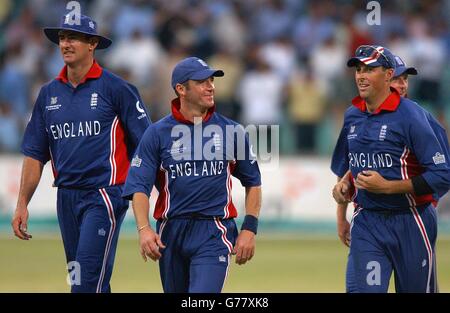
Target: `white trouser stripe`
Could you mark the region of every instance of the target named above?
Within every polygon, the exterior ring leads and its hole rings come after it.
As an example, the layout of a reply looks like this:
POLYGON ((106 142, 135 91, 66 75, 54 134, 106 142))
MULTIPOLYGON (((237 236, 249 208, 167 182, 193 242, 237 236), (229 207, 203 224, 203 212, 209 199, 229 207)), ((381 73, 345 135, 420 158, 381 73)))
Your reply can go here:
POLYGON ((225 284, 226 279, 227 279, 230 263, 231 261, 230 256, 232 252, 233 248, 233 247, 232 243, 228 240, 226 236, 227 232, 227 228, 224 226, 218 218, 215 218, 214 220, 216 225, 218 228, 222 233, 222 241, 224 242, 228 249, 229 253, 227 257, 227 262, 228 262, 225 276, 223 284, 221 290, 222 290, 225 284))
POLYGON ((431 246, 425 227, 421 218, 415 207, 411 207, 411 211, 418 226, 424 242, 427 251, 428 257, 428 270, 429 268, 428 274, 426 292, 429 293, 430 291, 430 283, 432 271, 434 265, 433 256, 433 252, 431 246))
POLYGON ((166 219, 162 221, 159 229, 159 233, 160 239, 162 238, 162 234, 164 229, 166 225, 168 220, 166 219))
POLYGON ((214 220, 216 225, 218 228, 222 233, 221 239, 227 247, 229 251, 229 253, 231 253, 233 249, 233 246, 231 242, 227 239, 226 235, 227 233, 227 229, 221 222, 218 218, 215 218, 214 220))
POLYGON ((108 236, 103 259, 101 272, 100 274, 96 292, 101 293, 103 281, 106 269, 106 266, 109 254, 112 241, 112 238, 114 234, 116 224, 113 207, 109 197, 105 189, 104 188, 100 189, 99 188, 100 195, 101 194, 106 206, 109 218, 111 224, 110 229, 108 236))
POLYGON ((351 219, 350 223, 350 227, 349 231, 350 235, 350 240, 351 238, 351 232, 354 224, 354 220, 359 213, 360 213, 363 208, 361 207, 359 207, 354 213, 351 219))
POLYGON ((231 257, 232 256, 228 255, 227 260, 228 264, 227 265, 225 276, 223 284, 221 288, 221 293, 222 291, 224 286, 227 278, 228 276, 229 269, 231 261, 231 257))
MULTIPOLYGON (((405 194, 406 197, 410 206, 410 209, 417 224, 420 232, 424 241, 428 256, 428 275, 426 291, 428 294, 430 291, 430 283, 432 271, 434 265, 432 248, 427 234, 426 229, 420 216, 416 208, 416 203, 413 195, 408 193, 409 194, 405 194)), ((400 159, 402 179, 406 180, 409 179, 408 169, 407 164, 407 159, 410 153, 409 148, 405 146, 403 153, 400 159)))

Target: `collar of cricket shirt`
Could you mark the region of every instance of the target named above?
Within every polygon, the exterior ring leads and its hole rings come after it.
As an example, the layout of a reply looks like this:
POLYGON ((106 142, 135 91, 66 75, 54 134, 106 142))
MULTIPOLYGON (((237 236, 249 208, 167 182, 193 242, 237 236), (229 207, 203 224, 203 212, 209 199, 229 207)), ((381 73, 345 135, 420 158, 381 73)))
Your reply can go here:
MULTIPOLYGON (((181 105, 180 100, 179 98, 176 98, 171 101, 171 109, 173 117, 179 122, 181 123, 188 124, 192 124, 194 123, 186 119, 183 115, 180 110, 181 105)), ((208 109, 208 111, 205 117, 206 118, 203 118, 202 122, 207 122, 211 117, 215 110, 215 106, 211 107, 213 108, 208 109)))
MULTIPOLYGON (((390 94, 384 101, 372 114, 378 114, 382 111, 392 111, 390 112, 396 111, 398 106, 400 103, 400 96, 398 92, 395 88, 390 87, 391 92, 390 94)), ((359 96, 357 96, 352 100, 352 104, 356 107, 363 112, 367 112, 366 101, 359 96)))
MULTIPOLYGON (((80 83, 80 84, 85 83, 87 79, 96 79, 100 77, 102 73, 102 68, 94 59, 94 61, 91 67, 80 83)), ((65 65, 61 71, 56 79, 61 81, 65 83, 68 83, 67 70, 67 65, 65 65)))

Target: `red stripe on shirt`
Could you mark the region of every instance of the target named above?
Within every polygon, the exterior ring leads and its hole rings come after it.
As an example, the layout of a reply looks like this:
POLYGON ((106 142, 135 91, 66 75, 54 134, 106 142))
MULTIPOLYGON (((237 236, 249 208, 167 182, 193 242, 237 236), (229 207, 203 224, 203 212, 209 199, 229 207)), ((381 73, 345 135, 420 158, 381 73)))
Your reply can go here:
MULTIPOLYGON (((425 168, 422 167, 419 163, 415 155, 411 152, 406 156, 406 176, 407 178, 411 178, 417 176, 418 176, 425 172, 425 168)), ((412 194, 412 196, 415 202, 415 205, 422 205, 427 203, 431 203, 433 201, 433 197, 432 194, 428 194, 419 196, 412 194)))
POLYGON ((128 151, 127 146, 125 140, 125 132, 122 123, 119 121, 115 129, 115 144, 116 146, 114 150, 114 158, 116 167, 115 172, 115 184, 121 184, 125 183, 126 178, 130 165, 128 157, 128 151))
POLYGON ((227 195, 227 202, 224 208, 224 217, 225 219, 229 218, 233 218, 237 217, 237 209, 236 209, 232 200, 232 180, 231 175, 235 169, 236 167, 236 161, 232 161, 234 162, 229 162, 227 168, 227 179, 226 183, 227 195))
POLYGON ((115 155, 116 143, 116 127, 118 123, 118 117, 116 116, 111 126, 110 135, 110 155, 109 159, 111 168, 111 173, 109 185, 115 185, 116 173, 116 164, 114 156, 115 155))
POLYGON ((169 204, 169 198, 168 187, 167 182, 168 180, 166 176, 167 175, 167 171, 165 171, 160 168, 157 175, 156 183, 158 186, 159 193, 156 204, 155 205, 154 218, 157 219, 163 218, 167 218, 167 213, 169 204))

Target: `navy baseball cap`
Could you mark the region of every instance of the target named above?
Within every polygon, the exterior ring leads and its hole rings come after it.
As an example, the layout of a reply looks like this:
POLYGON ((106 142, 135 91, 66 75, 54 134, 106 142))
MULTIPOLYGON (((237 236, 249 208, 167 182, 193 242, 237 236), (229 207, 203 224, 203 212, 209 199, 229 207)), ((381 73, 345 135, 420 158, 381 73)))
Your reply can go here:
POLYGON ((403 60, 398 56, 394 56, 395 62, 396 62, 396 66, 394 74, 394 77, 397 77, 405 73, 408 74, 413 75, 417 75, 418 73, 418 71, 413 67, 407 67, 407 66, 403 60))
POLYGON ((396 68, 394 56, 387 48, 381 46, 363 45, 357 48, 355 52, 355 56, 349 59, 347 63, 347 67, 355 67, 360 61, 366 65, 371 67, 375 67, 382 66, 386 68, 396 68))
POLYGON ((63 16, 61 20, 60 27, 48 27, 44 28, 44 32, 48 39, 54 43, 59 44, 59 31, 64 30, 72 31, 85 34, 91 36, 95 36, 99 38, 97 49, 104 49, 110 46, 112 42, 111 40, 97 33, 97 23, 89 17, 84 15, 80 15, 79 24, 72 20, 73 16, 69 14, 63 16))
POLYGON ((219 77, 224 76, 224 72, 221 70, 212 69, 207 65, 205 61, 197 57, 188 57, 177 63, 172 73, 172 87, 175 89, 176 84, 181 84, 191 79, 194 80, 203 80, 208 78, 212 76, 219 77))

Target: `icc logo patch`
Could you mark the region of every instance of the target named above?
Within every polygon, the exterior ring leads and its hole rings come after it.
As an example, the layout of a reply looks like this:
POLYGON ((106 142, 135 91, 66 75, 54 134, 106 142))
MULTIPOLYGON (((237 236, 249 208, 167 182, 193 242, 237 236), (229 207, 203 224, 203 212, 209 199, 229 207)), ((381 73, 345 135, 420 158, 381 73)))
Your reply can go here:
POLYGON ((62 105, 57 103, 58 101, 58 97, 50 97, 50 105, 46 105, 46 107, 47 111, 58 110, 61 106, 62 105))
POLYGON ((183 153, 185 149, 184 148, 180 139, 178 140, 173 141, 171 148, 169 151, 172 156, 174 155, 183 153))
POLYGON ((357 126, 353 125, 350 127, 349 134, 348 136, 347 134, 347 138, 348 140, 355 139, 357 137, 357 133, 356 135, 355 132, 356 127, 357 126))

